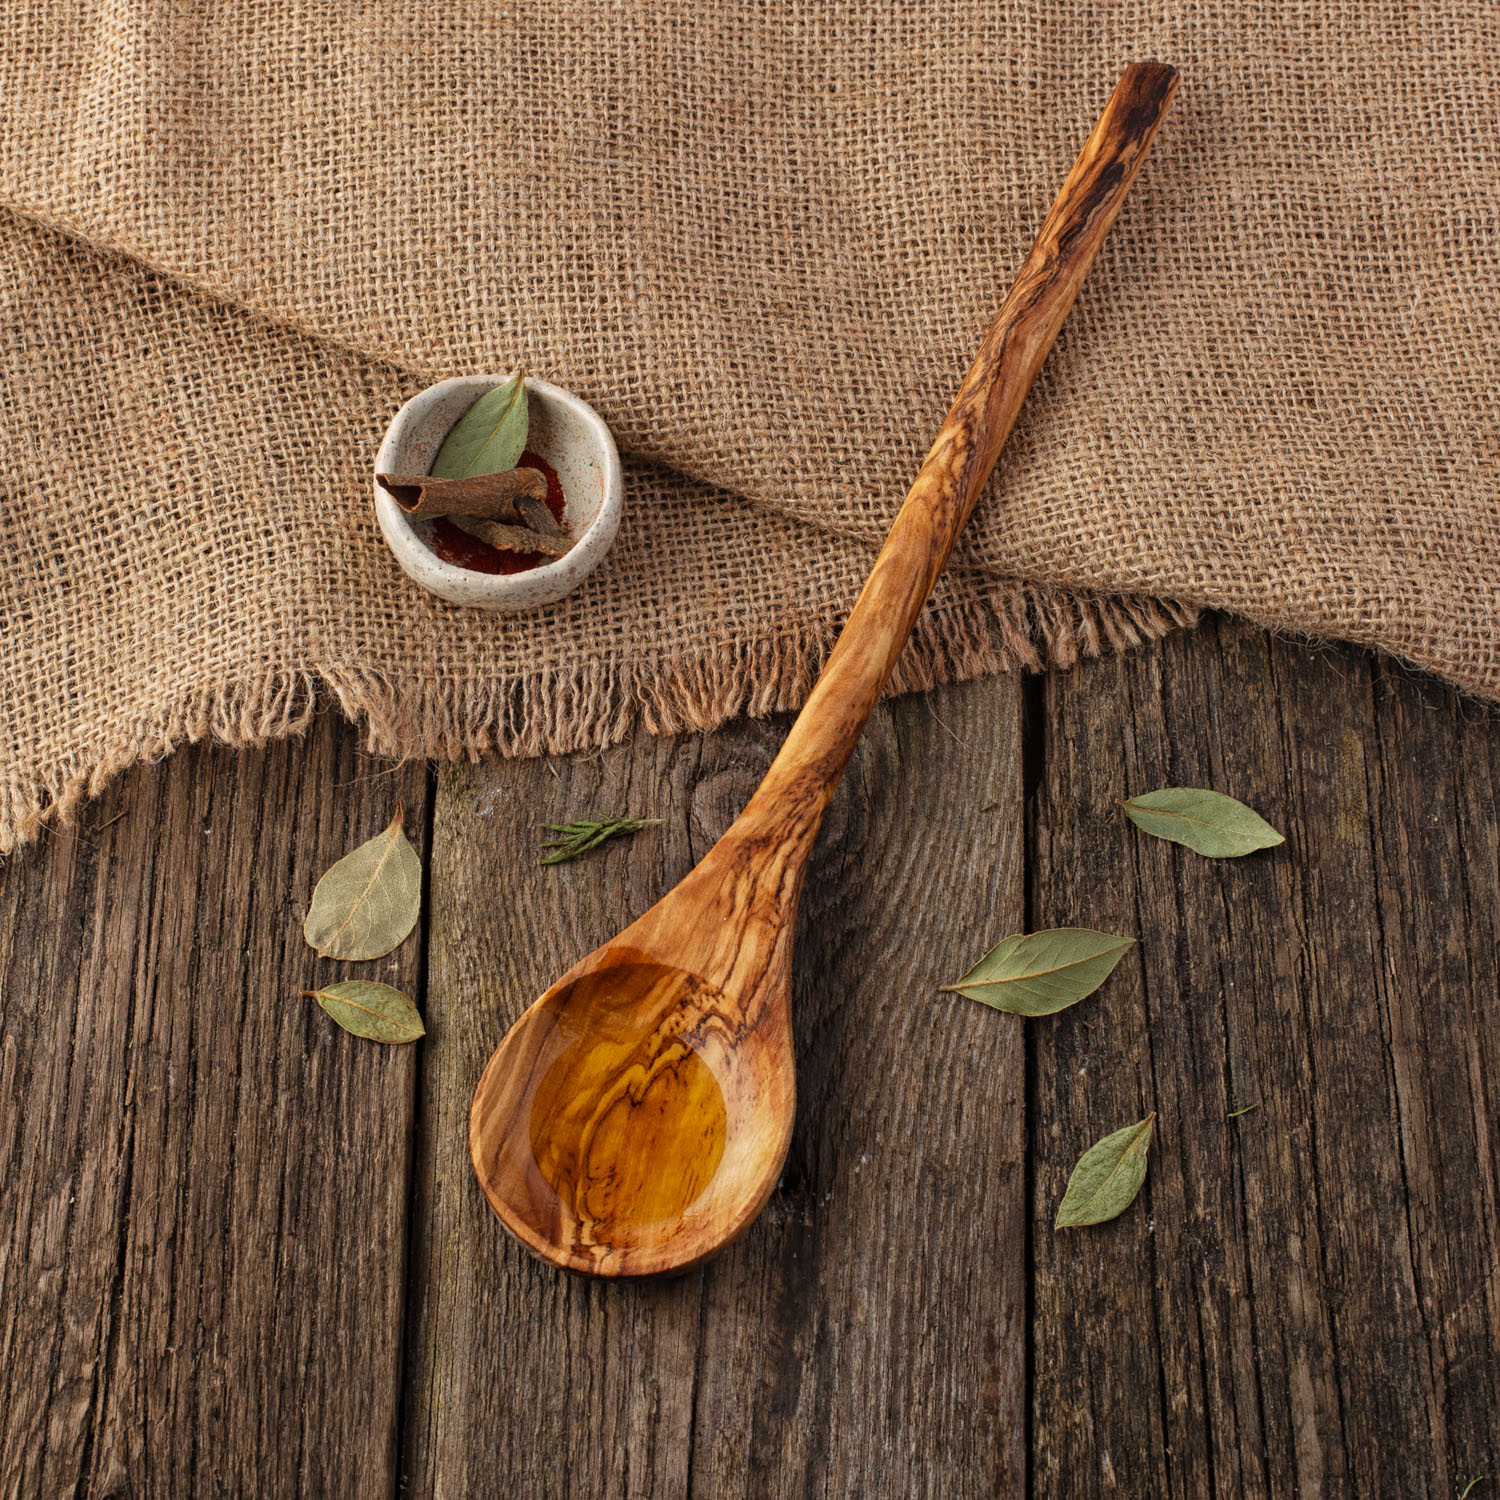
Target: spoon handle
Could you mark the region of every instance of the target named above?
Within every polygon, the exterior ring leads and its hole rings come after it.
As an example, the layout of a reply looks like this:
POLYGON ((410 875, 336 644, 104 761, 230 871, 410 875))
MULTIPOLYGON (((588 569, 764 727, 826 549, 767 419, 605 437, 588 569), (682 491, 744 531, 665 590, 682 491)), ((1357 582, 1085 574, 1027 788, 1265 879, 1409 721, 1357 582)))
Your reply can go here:
POLYGON ((1017 417, 1019 410, 1147 153, 1179 80, 1175 68, 1150 61, 1128 65, 1070 172, 975 359, 875 562, 874 567, 801 713, 757 792, 727 837, 773 838, 790 865, 805 856, 837 781, 1017 417))

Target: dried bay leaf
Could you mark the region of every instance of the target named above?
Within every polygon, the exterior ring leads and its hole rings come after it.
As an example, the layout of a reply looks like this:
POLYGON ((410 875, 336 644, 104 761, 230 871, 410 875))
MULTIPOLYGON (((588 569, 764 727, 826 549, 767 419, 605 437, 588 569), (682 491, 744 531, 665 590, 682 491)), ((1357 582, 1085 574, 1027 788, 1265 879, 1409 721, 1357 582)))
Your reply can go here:
POLYGON ((1079 1001, 1100 986, 1135 940, 1080 928, 1063 928, 1005 938, 954 984, 942 987, 1004 1011, 1025 1016, 1050 1015, 1079 1001))
POLYGON ((413 474, 376 474, 377 481, 407 514, 417 518, 444 516, 467 516, 496 520, 515 520, 518 516, 538 530, 527 507, 536 507, 545 513, 555 533, 558 529, 551 512, 546 506, 547 478, 540 470, 525 467, 452 479, 413 474))
POLYGON ((1147 1174, 1147 1157, 1156 1117, 1154 1111, 1143 1120, 1109 1134, 1087 1150, 1074 1166, 1055 1220, 1055 1228, 1088 1226, 1108 1221, 1123 1212, 1135 1198, 1147 1174))
POLYGON ((317 883, 304 926, 305 939, 323 957, 347 960, 374 959, 389 953, 410 934, 420 912, 421 861, 403 832, 404 809, 400 803, 388 828, 335 863, 317 883))
POLYGON ((512 469, 517 465, 525 446, 528 429, 528 406, 523 372, 518 372, 514 377, 489 391, 477 401, 449 432, 432 466, 431 475, 441 478, 457 478, 512 469))
POLYGON ((1249 807, 1224 794, 1195 788, 1167 788, 1134 797, 1120 804, 1133 822, 1152 835, 1187 846, 1206 856, 1216 858, 1236 857, 1284 843, 1284 837, 1249 807))
POLYGON ((400 1044, 412 1042, 425 1034, 425 1026, 413 1003, 405 994, 385 984, 364 980, 351 980, 303 993, 317 1001, 339 1026, 353 1034, 379 1042, 400 1044))

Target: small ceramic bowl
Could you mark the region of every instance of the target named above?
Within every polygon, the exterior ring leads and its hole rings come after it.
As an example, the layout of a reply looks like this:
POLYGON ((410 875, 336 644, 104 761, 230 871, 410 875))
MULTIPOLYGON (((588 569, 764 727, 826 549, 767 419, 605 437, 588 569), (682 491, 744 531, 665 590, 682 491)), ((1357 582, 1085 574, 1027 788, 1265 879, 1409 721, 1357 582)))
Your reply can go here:
MULTIPOLYGON (((429 547, 427 538, 432 522, 411 519, 380 484, 374 484, 376 512, 383 535, 406 574, 429 591, 455 604, 507 611, 525 610, 555 601, 570 592, 599 564, 615 540, 622 508, 623 484, 618 451, 606 424, 587 403, 559 387, 527 377, 529 424, 527 445, 557 469, 565 497, 563 524, 574 544, 564 556, 524 572, 507 575, 486 574, 442 561, 429 547)), ((449 431, 478 399, 510 376, 483 375, 452 378, 431 386, 408 401, 393 418, 376 457, 376 473, 427 473, 449 431)))

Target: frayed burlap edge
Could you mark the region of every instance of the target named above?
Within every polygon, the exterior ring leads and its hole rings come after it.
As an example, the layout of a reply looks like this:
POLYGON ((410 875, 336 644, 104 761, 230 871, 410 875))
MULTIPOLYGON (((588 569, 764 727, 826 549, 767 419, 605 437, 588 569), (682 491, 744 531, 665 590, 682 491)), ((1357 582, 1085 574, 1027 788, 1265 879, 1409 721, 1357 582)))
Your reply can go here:
MULTIPOLYGON (((638 730, 655 735, 712 730, 740 714, 760 717, 797 708, 805 700, 842 623, 832 621, 729 647, 621 662, 593 662, 505 679, 440 678, 396 681, 389 673, 356 663, 315 663, 194 692, 163 710, 157 722, 107 748, 86 766, 26 774, 13 768, 0 791, 0 855, 32 841, 47 823, 65 824, 117 776, 138 763, 161 759, 182 744, 206 741, 251 748, 307 729, 325 689, 332 691, 345 714, 362 727, 369 752, 399 760, 560 754, 613 747, 638 730)), ((1134 647, 1195 623, 1200 611, 1179 603, 1137 598, 1096 598, 1017 585, 924 612, 886 690, 892 696, 1015 669, 1038 671, 1134 647)))

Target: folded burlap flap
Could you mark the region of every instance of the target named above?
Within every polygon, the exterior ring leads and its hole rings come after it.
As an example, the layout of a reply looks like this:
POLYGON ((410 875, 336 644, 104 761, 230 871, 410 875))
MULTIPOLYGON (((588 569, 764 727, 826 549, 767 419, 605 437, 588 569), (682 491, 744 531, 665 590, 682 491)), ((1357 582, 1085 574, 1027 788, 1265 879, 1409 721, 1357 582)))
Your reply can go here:
POLYGON ((1155 54, 1183 69, 1178 101, 901 668, 897 690, 1136 643, 1219 606, 1275 628, 1367 642, 1489 698, 1500 697, 1496 385, 1500 385, 1500 29, 1494 9, 1454 0, 1243 5, 1237 0, 751 4, 357 5, 47 0, 10 6, 0 60, 0 293, 6 312, 0 590, 0 850, 135 760, 204 734, 248 744, 300 727, 326 684, 382 753, 445 756, 560 751, 794 706, 806 691, 1010 275, 1124 61, 1155 54), (581 591, 532 618, 495 618, 437 603, 406 580, 382 545, 368 502, 371 457, 393 408, 432 378, 524 364, 594 403, 631 459, 626 525, 615 555, 581 591))

